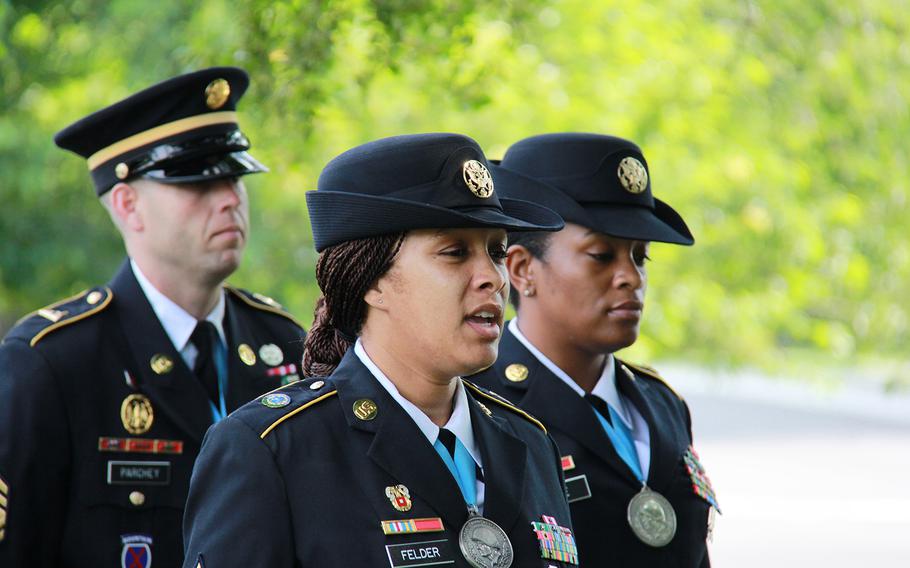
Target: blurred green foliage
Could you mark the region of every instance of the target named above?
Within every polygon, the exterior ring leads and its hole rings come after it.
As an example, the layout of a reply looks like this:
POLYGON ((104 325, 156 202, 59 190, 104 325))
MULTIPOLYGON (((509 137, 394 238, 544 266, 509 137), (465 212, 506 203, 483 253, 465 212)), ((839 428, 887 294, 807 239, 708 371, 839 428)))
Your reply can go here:
POLYGON ((910 12, 901 0, 784 1, 674 0, 532 0, 505 2, 437 0, 207 0, 154 3, 126 0, 9 3, 0 2, 0 332, 25 312, 107 279, 124 254, 119 239, 93 194, 83 161, 53 147, 52 133, 78 118, 170 75, 210 65, 236 64, 249 70, 254 81, 241 107, 242 125, 272 173, 251 178, 254 230, 245 263, 233 282, 275 296, 306 322, 318 293, 312 275, 315 258, 303 199, 325 162, 350 146, 382 136, 423 131, 458 131, 474 136, 494 159, 518 138, 543 132, 575 130, 611 133, 636 140, 646 152, 656 193, 684 214, 697 238, 695 248, 654 246, 643 338, 632 349, 635 358, 676 357, 725 364, 781 365, 796 351, 836 365, 859 356, 905 359, 910 301, 910 243, 904 231, 910 180, 905 136, 910 130, 910 12))

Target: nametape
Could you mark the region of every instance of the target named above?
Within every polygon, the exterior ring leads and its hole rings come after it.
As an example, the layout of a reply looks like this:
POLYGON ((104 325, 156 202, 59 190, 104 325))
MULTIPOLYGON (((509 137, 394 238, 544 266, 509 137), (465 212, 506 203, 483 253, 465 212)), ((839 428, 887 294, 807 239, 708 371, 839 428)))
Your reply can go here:
POLYGON ((163 454, 183 454, 183 441, 179 440, 150 439, 142 438, 131 438, 99 437, 98 450, 104 452, 140 453, 163 454))
POLYGON ((112 485, 168 485, 170 481, 171 462, 135 461, 118 461, 110 460, 107 466, 107 484, 112 485))
POLYGON ((386 545, 387 552, 392 568, 424 566, 431 566, 455 564, 455 558, 453 549, 448 539, 404 544, 386 545))
POLYGON ((567 495, 569 504, 570 503, 592 497, 592 495, 588 481, 585 474, 565 479, 568 495, 567 495))

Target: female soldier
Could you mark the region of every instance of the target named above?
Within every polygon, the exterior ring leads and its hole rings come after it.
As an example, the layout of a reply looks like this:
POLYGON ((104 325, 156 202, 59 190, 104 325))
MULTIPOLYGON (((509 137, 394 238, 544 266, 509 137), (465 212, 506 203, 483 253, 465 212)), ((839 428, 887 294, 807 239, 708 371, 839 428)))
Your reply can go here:
POLYGON ((315 274, 322 293, 305 347, 303 369, 310 378, 274 391, 240 409, 209 432, 194 472, 185 520, 186 566, 352 567, 363 566, 563 566, 577 563, 557 449, 539 422, 505 401, 458 378, 494 363, 508 285, 505 266, 506 230, 558 230, 563 224, 554 212, 532 204, 498 199, 482 151, 472 139, 456 134, 426 134, 383 139, 349 150, 328 163, 307 201, 316 247, 321 253, 315 274))
POLYGON ((560 447, 579 550, 586 565, 618 567, 693 567, 709 565, 705 541, 710 508, 717 503, 692 446, 690 418, 686 403, 651 369, 618 361, 611 353, 635 343, 644 305, 649 240, 690 245, 693 239, 681 217, 666 204, 652 197, 646 161, 637 145, 615 137, 587 134, 551 134, 524 139, 511 147, 493 174, 501 195, 535 201, 560 213, 567 225, 561 232, 545 234, 511 233, 508 266, 518 317, 507 324, 496 366, 471 379, 502 394, 544 422, 560 447))

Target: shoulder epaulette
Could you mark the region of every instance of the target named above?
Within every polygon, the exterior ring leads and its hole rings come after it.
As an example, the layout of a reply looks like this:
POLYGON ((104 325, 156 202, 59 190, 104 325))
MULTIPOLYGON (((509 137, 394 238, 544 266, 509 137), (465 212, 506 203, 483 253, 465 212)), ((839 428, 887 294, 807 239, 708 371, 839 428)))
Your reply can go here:
POLYGON ((684 400, 682 396, 653 368, 649 366, 629 363, 630 362, 619 360, 620 364, 635 370, 637 372, 657 380, 669 389, 675 396, 681 400, 684 400))
POLYGON ((104 286, 87 289, 73 296, 54 303, 26 315, 17 322, 12 333, 28 340, 30 346, 34 347, 41 339, 56 330, 83 320, 104 310, 111 302, 113 294, 109 288, 104 286))
POLYGON ((548 433, 546 427, 538 420, 523 410, 515 406, 505 398, 491 391, 482 388, 466 380, 462 379, 463 383, 476 394, 503 407, 524 418, 541 429, 544 433, 548 433))
POLYGON ((318 378, 314 379, 306 379, 288 384, 269 392, 255 400, 253 404, 258 404, 282 413, 278 416, 267 417, 267 425, 259 436, 263 439, 280 424, 303 411, 325 400, 337 395, 337 389, 332 387, 323 379, 318 378))
POLYGON ((254 308, 281 316, 289 320, 302 329, 303 325, 299 322, 279 303, 270 297, 257 293, 253 293, 246 290, 227 285, 224 288, 246 304, 254 308))

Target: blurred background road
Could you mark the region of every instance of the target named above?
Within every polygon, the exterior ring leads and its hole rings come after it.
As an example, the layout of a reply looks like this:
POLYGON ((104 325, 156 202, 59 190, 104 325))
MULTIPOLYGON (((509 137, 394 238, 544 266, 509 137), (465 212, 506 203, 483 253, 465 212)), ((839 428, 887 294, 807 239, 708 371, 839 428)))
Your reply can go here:
POLYGON ((660 368, 687 400, 693 413, 696 447, 716 490, 724 514, 718 518, 711 550, 713 565, 720 568, 797 567, 853 568, 859 566, 910 567, 910 396, 881 395, 852 386, 827 394, 808 385, 745 376, 724 380, 685 368, 660 368))

